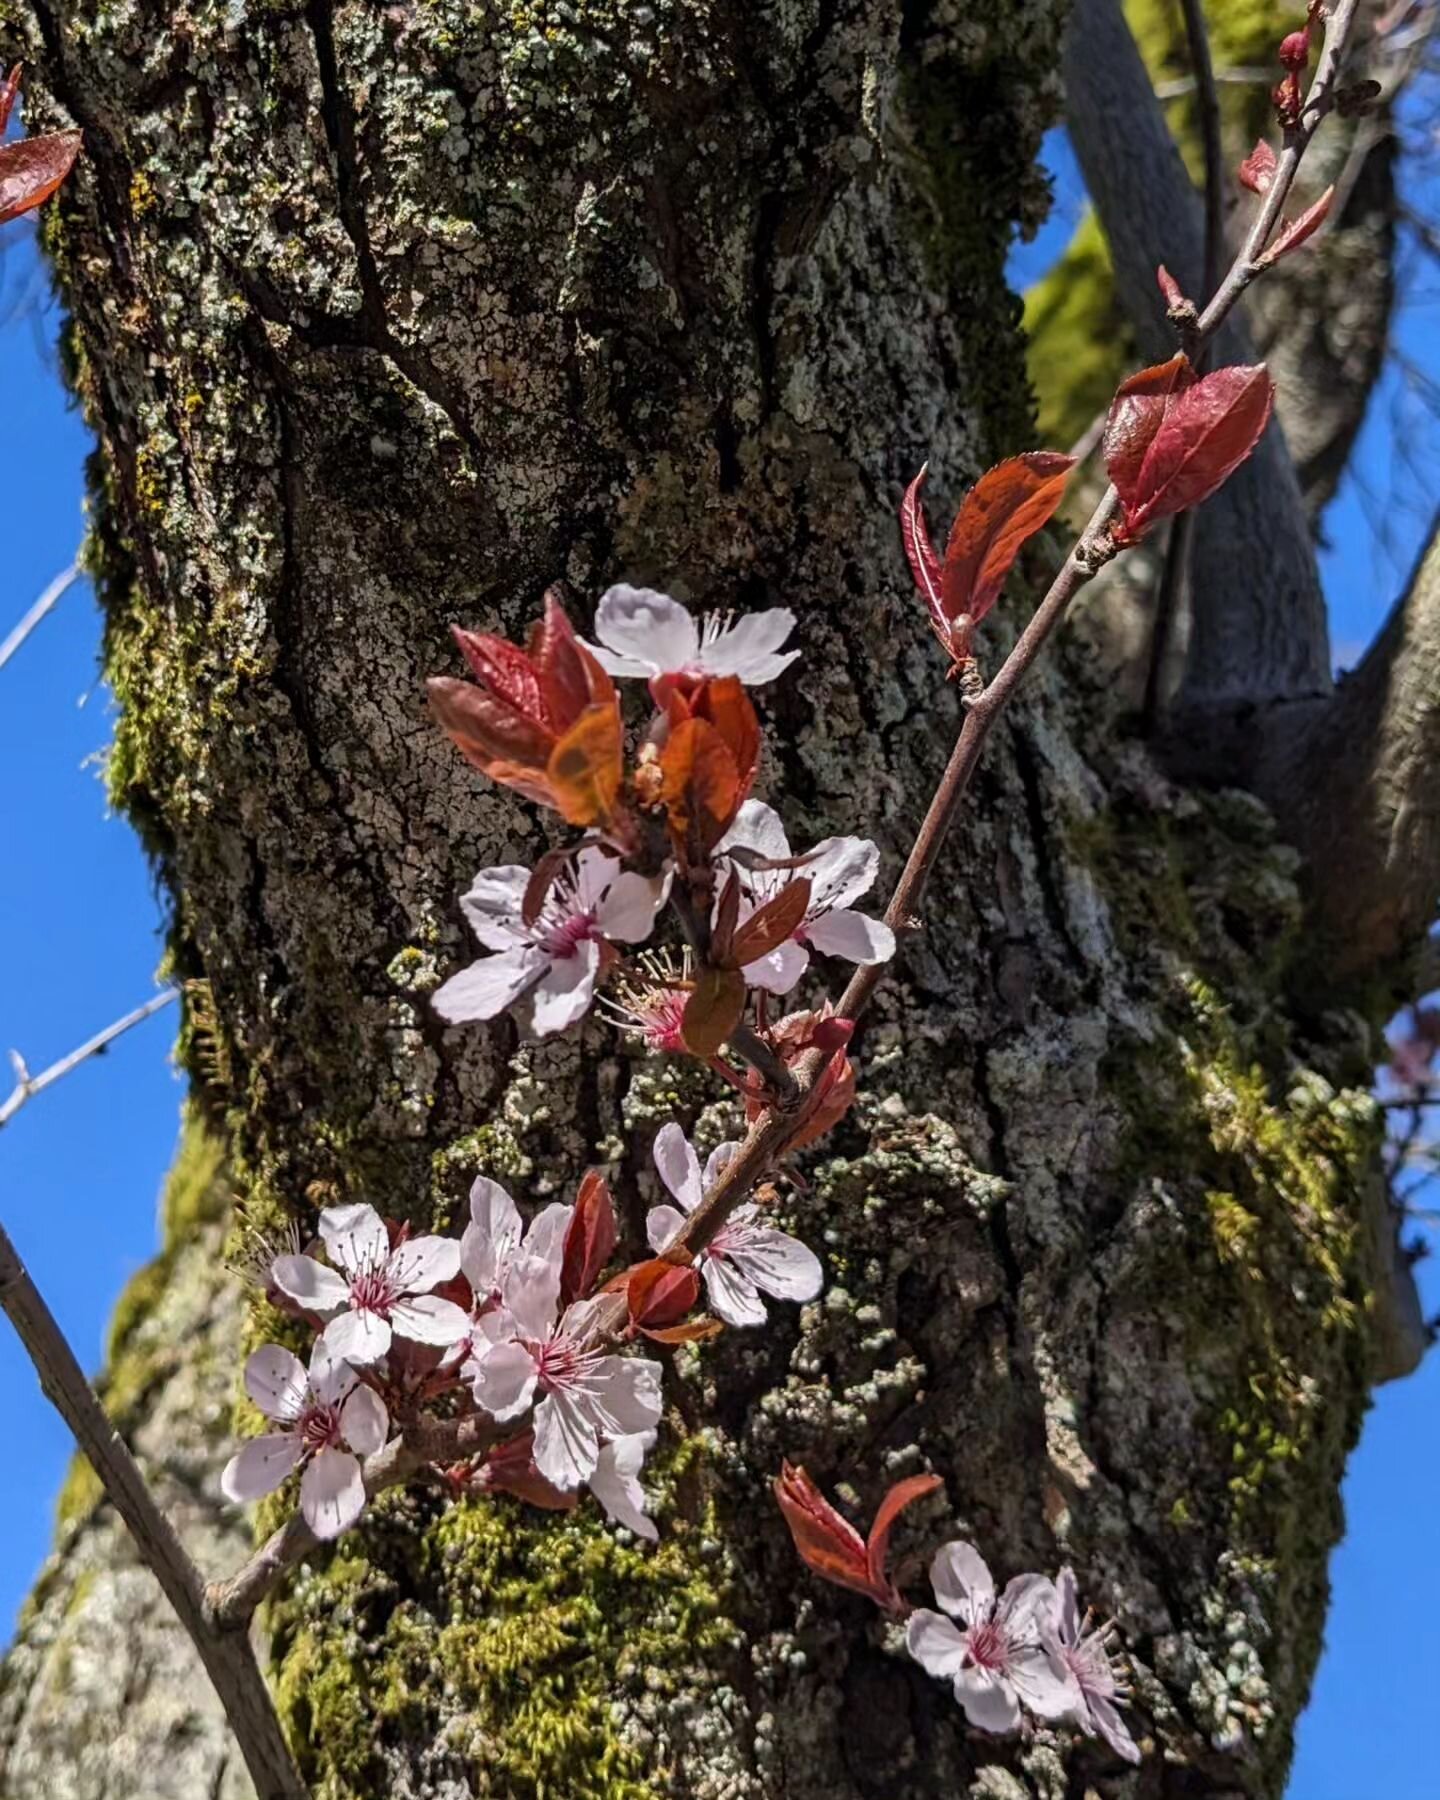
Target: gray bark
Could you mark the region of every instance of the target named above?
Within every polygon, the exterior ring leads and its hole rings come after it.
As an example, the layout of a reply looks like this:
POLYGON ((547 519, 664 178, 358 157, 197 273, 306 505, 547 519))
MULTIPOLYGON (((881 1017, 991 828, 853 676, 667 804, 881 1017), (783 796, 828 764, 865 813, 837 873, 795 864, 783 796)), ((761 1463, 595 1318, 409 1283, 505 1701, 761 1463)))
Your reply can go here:
MULTIPOLYGON (((621 574, 703 604, 796 607, 805 661, 763 700, 775 736, 766 780, 800 838, 858 826, 878 837, 892 879, 957 721, 895 540, 900 487, 928 455, 940 500, 1025 439, 1027 399, 1002 258, 1010 223, 1041 203, 1031 160, 1054 107, 1060 7, 831 5, 375 9, 317 2, 301 13, 26 13, 36 106, 84 125, 87 154, 51 242, 73 321, 75 382, 101 439, 97 536, 120 721, 111 780, 158 856, 175 903, 175 956, 209 1000, 190 1047, 198 1087, 250 1208, 302 1218, 339 1195, 446 1227, 481 1169, 533 1204, 607 1161, 638 1244, 653 1127, 677 1110, 713 1136, 734 1125, 721 1095, 685 1071, 645 1064, 598 1024, 560 1043, 438 1028, 424 995, 469 952, 453 900, 479 865, 535 856, 552 829, 464 769, 423 715, 422 676, 449 667, 448 622, 518 632, 558 576, 587 604, 621 574)), ((1305 941, 1296 859, 1246 796, 1187 794, 1114 733, 1111 699, 1075 657, 1047 667, 988 761, 933 906, 864 1033, 865 1104, 818 1156, 792 1219, 828 1262, 822 1302, 675 1360, 660 1471, 661 1551, 634 1556, 586 1510, 569 1522, 422 1492, 390 1500, 268 1610, 281 1716, 326 1796, 596 1795, 694 1800, 1277 1795, 1318 1649, 1341 1472, 1374 1369, 1367 1306, 1388 1307, 1366 1019, 1291 1010, 1285 956, 1305 941), (899 1543, 917 1573, 939 1542, 971 1534, 1001 1576, 1067 1559, 1131 1644, 1146 1762, 1129 1775, 1065 1731, 1011 1744, 980 1739, 860 1602, 820 1586, 797 1564, 767 1488, 787 1455, 865 1516, 892 1478, 933 1466, 947 1486, 899 1543)), ((73 1742, 38 1743, 29 1688, 7 1677, 0 1780, 103 1794, 73 1742)), ((235 1352, 217 1387, 233 1392, 242 1319, 222 1291, 207 1316, 235 1352)), ((89 1595, 63 1571, 72 1632, 92 1629, 89 1595)))

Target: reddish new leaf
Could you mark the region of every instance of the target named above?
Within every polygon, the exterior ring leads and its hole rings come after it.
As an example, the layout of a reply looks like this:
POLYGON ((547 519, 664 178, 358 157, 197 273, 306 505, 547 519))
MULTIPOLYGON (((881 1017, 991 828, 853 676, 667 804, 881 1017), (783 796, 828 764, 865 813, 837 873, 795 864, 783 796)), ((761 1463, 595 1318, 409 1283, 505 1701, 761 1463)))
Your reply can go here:
POLYGON ((646 1330, 645 1335, 655 1342, 667 1345, 679 1345, 704 1341, 719 1335, 725 1328, 719 1319, 706 1315, 673 1326, 646 1330))
POLYGON ((738 808, 742 788, 735 757, 717 728, 706 719, 684 718, 671 733, 659 757, 662 774, 661 797, 666 807, 671 834, 687 863, 703 860, 722 836, 738 808))
POLYGON ((1184 354, 1178 354, 1165 363, 1149 367, 1134 374, 1119 386, 1108 414, 1102 440, 1102 455, 1110 478, 1123 502, 1134 490, 1146 451, 1162 420, 1167 398, 1194 379, 1192 368, 1184 354))
POLYGON ((594 656, 579 642, 555 590, 551 589, 544 596, 544 616, 532 632, 530 651, 547 707, 561 728, 573 722, 590 706, 614 704, 617 695, 613 682, 594 656))
POLYGON ((1169 310, 1186 307, 1189 303, 1178 283, 1165 266, 1160 264, 1156 271, 1157 284, 1169 310))
POLYGON ((1276 153, 1271 145, 1264 140, 1259 140, 1250 154, 1239 164, 1238 177, 1241 185, 1258 195, 1264 196, 1272 183, 1277 165, 1276 153))
POLYGON ((38 207, 56 191, 72 168, 81 147, 82 135, 78 130, 24 139, 0 146, 0 225, 38 207))
POLYGON ((526 736, 523 722, 517 725, 517 716, 474 684, 452 677, 433 677, 427 681, 427 695, 438 722, 469 763, 500 783, 515 788, 530 799, 553 808, 557 802, 544 771, 547 757, 534 761, 533 752, 542 747, 526 736))
POLYGON ((452 634, 462 654, 480 683, 495 700, 519 714, 537 735, 554 738, 554 718, 544 698, 538 673, 530 655, 505 639, 493 634, 470 632, 457 625, 452 627, 452 634))
POLYGON ((1292 221, 1284 223, 1276 239, 1259 260, 1259 267, 1269 267, 1297 248, 1313 235, 1329 216, 1335 196, 1333 184, 1304 212, 1292 221))
POLYGON ((1074 458, 1055 452, 1039 451, 1013 457, 987 471, 964 498, 948 539, 942 574, 942 608, 954 639, 952 655, 965 653, 969 627, 958 627, 962 617, 977 624, 993 605, 1023 544, 1046 524, 1058 508, 1074 458))
POLYGON ((709 1057, 716 1055, 738 1025, 744 1013, 746 984, 739 970, 704 967, 697 972, 692 990, 686 1002, 681 1019, 681 1034, 687 1049, 696 1056, 709 1057))
POLYGON ((563 1305, 589 1296, 601 1271, 612 1255, 618 1240, 618 1231, 614 1207, 608 1184, 597 1170, 589 1170, 581 1181, 574 1209, 563 1246, 560 1299, 563 1305))
POLYGON ((580 850, 594 845, 599 840, 588 835, 577 844, 570 844, 551 849, 539 857, 527 883, 522 900, 521 916, 524 926, 533 927, 539 918, 550 890, 570 859, 580 850))
POLYGON ((631 1323, 646 1333, 675 1326, 691 1309, 699 1296, 700 1278, 694 1266, 675 1264, 660 1257, 642 1263, 631 1271, 625 1288, 631 1323))
POLYGON ((805 917, 810 903, 811 883, 804 877, 793 880, 754 912, 735 933, 727 960, 733 966, 741 968, 765 956, 792 937, 805 917))
POLYGON ((11 69, 0 88, 0 134, 6 129, 20 86, 23 65, 17 62, 11 69))
POLYGON ((1116 479, 1124 509, 1124 524, 1115 534, 1117 542, 1133 542, 1160 519, 1190 509, 1207 499, 1252 452, 1267 423, 1273 399, 1273 384, 1264 365, 1236 366, 1216 370, 1164 401, 1162 418, 1149 441, 1128 495, 1116 479))
MULTIPOLYGON (((708 679, 694 691, 690 701, 691 715, 712 725, 732 755, 738 779, 738 789, 734 804, 735 811, 748 794, 758 771, 761 743, 759 720, 742 682, 735 676, 708 679)), ((733 811, 725 826, 733 821, 733 811)))
POLYGON ((618 702, 596 704, 586 709, 575 724, 560 738, 551 754, 546 773, 559 810, 568 822, 576 826, 605 825, 613 818, 623 778, 623 735, 618 702))
POLYGON ((866 1547, 858 1532, 826 1501, 803 1468, 785 1463, 773 1489, 801 1560, 823 1579, 861 1594, 882 1605, 888 1605, 888 1596, 877 1590, 870 1574, 866 1547))
POLYGON ((928 461, 907 488, 902 499, 900 518, 904 548, 918 590, 926 605, 932 627, 947 653, 951 652, 951 634, 941 599, 942 577, 941 565, 930 540, 921 499, 921 490, 928 471, 928 461))
POLYGON ((732 869, 722 888, 716 907, 711 932, 710 958, 718 967, 735 966, 731 951, 737 926, 741 893, 739 875, 732 869))
POLYGON ((895 1605, 900 1602, 888 1575, 888 1558, 889 1538, 896 1522, 906 1508, 942 1485, 941 1477, 931 1474, 911 1477, 894 1484, 883 1498, 871 1527, 866 1546, 868 1568, 871 1581, 877 1589, 886 1589, 895 1596, 895 1605))

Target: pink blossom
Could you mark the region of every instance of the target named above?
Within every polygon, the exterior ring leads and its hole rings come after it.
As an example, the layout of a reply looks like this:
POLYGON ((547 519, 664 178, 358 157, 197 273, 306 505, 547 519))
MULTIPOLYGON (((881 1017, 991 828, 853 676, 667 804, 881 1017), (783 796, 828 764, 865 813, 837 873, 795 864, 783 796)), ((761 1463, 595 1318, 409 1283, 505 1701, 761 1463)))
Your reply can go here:
POLYGON ((638 1037, 649 1051, 659 1053, 685 1053, 682 1023, 684 1010, 689 997, 692 972, 690 952, 686 950, 678 967, 667 952, 644 952, 638 959, 638 974, 624 974, 614 982, 611 995, 601 997, 600 1005, 621 1030, 638 1037))
POLYGON ((569 1205, 555 1202, 543 1208, 526 1228, 514 1200, 500 1184, 482 1175, 472 1185, 469 1198, 471 1218, 460 1240, 459 1264, 474 1294, 477 1307, 500 1301, 511 1266, 523 1255, 557 1263, 563 1252, 563 1243, 574 1209, 569 1205))
POLYGON ((361 1366, 376 1363, 389 1352, 393 1335, 425 1345, 447 1347, 466 1335, 470 1321, 461 1307, 430 1292, 460 1272, 460 1245, 454 1240, 429 1235, 403 1240, 392 1249, 386 1225, 370 1205, 354 1204, 325 1209, 320 1216, 320 1233, 334 1268, 305 1255, 279 1257, 274 1264, 274 1280, 282 1292, 306 1311, 330 1318, 322 1337, 332 1354, 361 1366))
POLYGON ((598 644, 585 644, 611 676, 655 679, 666 676, 698 678, 733 676, 750 685, 774 680, 798 655, 799 651, 777 654, 796 623, 793 613, 783 607, 735 618, 732 614, 707 613, 699 627, 685 607, 664 593, 622 584, 608 589, 599 603, 594 624, 598 644))
POLYGON ((668 891, 668 878, 652 880, 621 869, 619 860, 593 845, 579 852, 569 870, 552 884, 534 924, 526 924, 522 909, 532 871, 513 864, 481 870, 460 905, 479 942, 493 954, 481 958, 447 980, 432 997, 435 1010, 450 1024, 489 1019, 524 1003, 533 1032, 544 1037, 576 1023, 590 1007, 607 940, 638 944, 648 937, 668 891))
POLYGON ((383 1403, 319 1338, 312 1351, 309 1372, 291 1352, 272 1343, 261 1347, 247 1361, 243 1377, 250 1399, 280 1430, 253 1438, 229 1461, 220 1478, 224 1496, 238 1503, 252 1502, 275 1490, 297 1466, 304 1466, 299 1497, 303 1516, 319 1539, 334 1538, 354 1524, 364 1506, 365 1494, 360 1458, 381 1450, 388 1434, 388 1415, 383 1403))
POLYGON ((861 965, 888 961, 895 951, 895 936, 887 924, 853 908, 853 903, 872 887, 879 870, 879 852, 874 842, 854 837, 832 837, 822 841, 795 868, 756 869, 753 861, 790 862, 793 854, 779 816, 763 802, 747 800, 720 846, 718 854, 731 853, 748 905, 742 905, 742 920, 798 876, 811 882, 811 898, 803 920, 790 939, 743 970, 749 984, 779 995, 789 994, 806 971, 811 949, 861 965))
POLYGON ((1091 1630, 1091 1613, 1080 1619, 1074 1573, 1068 1566, 1061 1570, 1056 1582, 1057 1605, 1048 1622, 1042 1625, 1042 1638, 1053 1657, 1069 1671, 1081 1696, 1073 1715, 1088 1735, 1102 1737, 1115 1753, 1132 1764, 1140 1762, 1140 1752, 1114 1703, 1128 1700, 1128 1691, 1117 1679, 1109 1648, 1114 1626, 1110 1624, 1091 1630))
MULTIPOLYGON (((726 1323, 736 1327, 763 1324, 767 1314, 760 1294, 800 1302, 815 1298, 823 1284, 823 1271, 817 1257, 799 1240, 765 1223, 754 1203, 746 1203, 734 1211, 696 1260, 713 1310, 726 1323)), ((663 1182, 684 1211, 664 1204, 650 1210, 647 1221, 648 1241, 657 1254, 667 1249, 684 1224, 684 1215, 693 1212, 738 1149, 736 1144, 722 1144, 710 1155, 702 1178, 698 1157, 678 1124, 670 1122, 656 1134, 653 1155, 663 1182)))
POLYGON ((931 1564, 931 1582, 942 1613, 917 1608, 908 1621, 906 1640, 911 1655, 932 1675, 952 1682, 955 1695, 973 1726, 998 1735, 1019 1729, 1021 1703, 1039 1718, 1053 1720, 1076 1714, 1083 1702, 1074 1674, 1043 1641, 1057 1606, 1056 1589, 1047 1577, 1028 1573, 1011 1580, 998 1602, 989 1569, 971 1544, 953 1541, 938 1552, 931 1564))

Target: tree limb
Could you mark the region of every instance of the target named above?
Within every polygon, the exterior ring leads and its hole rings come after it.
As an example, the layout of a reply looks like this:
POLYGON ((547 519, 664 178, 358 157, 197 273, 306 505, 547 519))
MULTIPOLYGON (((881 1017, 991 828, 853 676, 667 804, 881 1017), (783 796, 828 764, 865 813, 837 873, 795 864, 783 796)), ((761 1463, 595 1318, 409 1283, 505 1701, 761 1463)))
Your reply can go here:
POLYGON ((83 572, 77 560, 53 579, 0 645, 0 670, 3 668, 74 583, 80 578, 83 572))

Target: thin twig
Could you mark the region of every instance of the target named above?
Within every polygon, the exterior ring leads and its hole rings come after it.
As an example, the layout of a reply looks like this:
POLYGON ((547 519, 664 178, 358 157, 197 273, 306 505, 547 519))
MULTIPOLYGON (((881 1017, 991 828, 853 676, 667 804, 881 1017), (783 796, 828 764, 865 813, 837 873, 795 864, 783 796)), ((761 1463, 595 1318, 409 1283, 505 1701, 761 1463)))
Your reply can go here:
POLYGON ((165 990, 113 1023, 39 1074, 32 1077, 18 1052, 11 1051, 11 1060, 16 1072, 16 1084, 10 1094, 0 1105, 0 1128, 4 1127, 28 1101, 91 1057, 105 1052, 112 1042, 168 1005, 178 997, 179 989, 171 987, 165 990))
POLYGON ((38 1374, 43 1389, 72 1432, 200 1656, 225 1711, 258 1794, 266 1800, 305 1800, 308 1791, 292 1760, 267 1687, 246 1634, 221 1631, 207 1613, 201 1577, 166 1516, 161 1512, 131 1453, 103 1409, 64 1336, 29 1275, 4 1227, 0 1224, 0 1307, 10 1318, 38 1374))
POLYGON ((4 667, 30 635, 83 573, 77 560, 54 578, 0 645, 0 668, 4 667))

